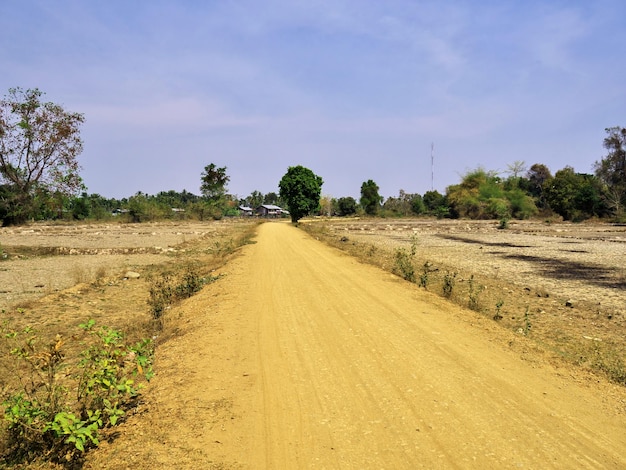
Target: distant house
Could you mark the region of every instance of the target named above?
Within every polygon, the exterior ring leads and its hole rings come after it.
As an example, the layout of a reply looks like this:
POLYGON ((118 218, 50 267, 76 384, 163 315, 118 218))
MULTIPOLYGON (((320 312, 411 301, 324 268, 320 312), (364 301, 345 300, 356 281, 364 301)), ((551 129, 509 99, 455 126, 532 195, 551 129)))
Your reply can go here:
POLYGON ((287 212, 278 206, 274 205, 267 204, 257 207, 257 215, 264 217, 280 217, 287 212))
POLYGON ((251 216, 254 214, 254 210, 251 208, 246 206, 240 205, 238 208, 242 216, 251 216))

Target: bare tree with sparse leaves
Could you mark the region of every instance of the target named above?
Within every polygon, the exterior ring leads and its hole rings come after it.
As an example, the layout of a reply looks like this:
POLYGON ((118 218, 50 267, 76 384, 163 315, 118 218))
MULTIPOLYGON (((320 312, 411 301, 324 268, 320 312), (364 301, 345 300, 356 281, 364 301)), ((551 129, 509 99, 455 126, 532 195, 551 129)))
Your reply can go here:
POLYGON ((23 222, 31 216, 33 201, 37 193, 73 195, 85 189, 83 182, 79 175, 78 157, 84 148, 80 133, 80 127, 84 120, 83 114, 67 112, 61 105, 42 101, 43 92, 37 89, 11 88, 6 96, 0 102, 0 183, 5 183, 0 186, 0 217, 5 225, 23 222))

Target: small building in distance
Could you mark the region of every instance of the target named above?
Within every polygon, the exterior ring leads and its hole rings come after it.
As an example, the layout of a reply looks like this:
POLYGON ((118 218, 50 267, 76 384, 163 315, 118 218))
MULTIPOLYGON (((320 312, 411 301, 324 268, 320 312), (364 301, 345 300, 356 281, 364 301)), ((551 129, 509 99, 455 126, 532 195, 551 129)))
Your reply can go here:
POLYGON ((263 217, 276 218, 281 217, 284 215, 288 215, 289 213, 278 206, 269 204, 265 204, 257 207, 257 214, 263 217))
POLYGON ((242 216, 253 216, 254 214, 254 210, 248 206, 240 205, 238 208, 242 216))

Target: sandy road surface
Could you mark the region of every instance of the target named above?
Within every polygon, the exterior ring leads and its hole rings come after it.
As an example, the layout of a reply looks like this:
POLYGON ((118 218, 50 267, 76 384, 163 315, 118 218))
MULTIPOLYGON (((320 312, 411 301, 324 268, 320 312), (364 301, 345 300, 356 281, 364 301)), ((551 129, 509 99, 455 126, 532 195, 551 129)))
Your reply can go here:
POLYGON ((488 468, 626 468, 626 420, 618 401, 547 366, 521 359, 506 347, 508 332, 500 331, 488 322, 461 320, 472 315, 386 273, 332 250, 287 223, 268 223, 260 226, 256 244, 245 247, 242 255, 225 268, 226 277, 186 303, 178 314, 187 321, 185 334, 162 345, 148 414, 135 416, 125 425, 124 436, 99 454, 113 468, 155 468, 345 469, 488 468))

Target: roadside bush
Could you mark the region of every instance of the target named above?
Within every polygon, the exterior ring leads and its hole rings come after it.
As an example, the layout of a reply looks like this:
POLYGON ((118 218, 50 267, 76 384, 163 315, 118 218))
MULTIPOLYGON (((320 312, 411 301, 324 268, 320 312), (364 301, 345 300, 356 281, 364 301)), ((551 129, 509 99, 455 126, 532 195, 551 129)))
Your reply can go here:
POLYGON ((480 311, 480 303, 479 299, 480 293, 484 290, 484 286, 478 285, 476 284, 473 273, 470 277, 468 282, 469 286, 469 293, 468 308, 475 311, 480 311))
POLYGON ((89 447, 98 445, 100 430, 117 424, 134 402, 144 382, 152 377, 152 341, 145 340, 133 345, 126 342, 123 333, 105 326, 98 326, 92 320, 80 326, 84 334, 65 338, 58 335, 51 341, 45 342, 31 326, 15 332, 5 323, 1 329, 1 351, 8 369, 2 384, 2 405, 4 409, 3 431, 6 436, 6 447, 3 451, 5 461, 10 464, 19 464, 41 458, 67 464, 77 460, 89 447), (68 359, 66 353, 71 353, 72 347, 83 348, 79 355, 69 354, 75 359, 68 359))
POLYGON ((452 296, 453 292, 456 282, 457 273, 448 271, 444 275, 442 289, 442 293, 445 298, 450 299, 452 296))
POLYGON ((402 248, 398 248, 395 253, 395 273, 399 275, 404 279, 410 282, 416 282, 415 269, 413 265, 413 258, 406 249, 402 248))
POLYGON ((399 275, 404 279, 411 282, 416 282, 415 269, 413 261, 417 252, 418 238, 412 235, 410 252, 403 248, 397 249, 395 255, 395 273, 399 275))
POLYGON ((191 297, 202 289, 205 285, 218 279, 218 277, 210 276, 202 277, 197 271, 189 266, 183 273, 177 276, 170 274, 164 274, 156 278, 152 278, 150 282, 148 303, 152 317, 156 320, 160 321, 166 309, 178 301, 191 297))

